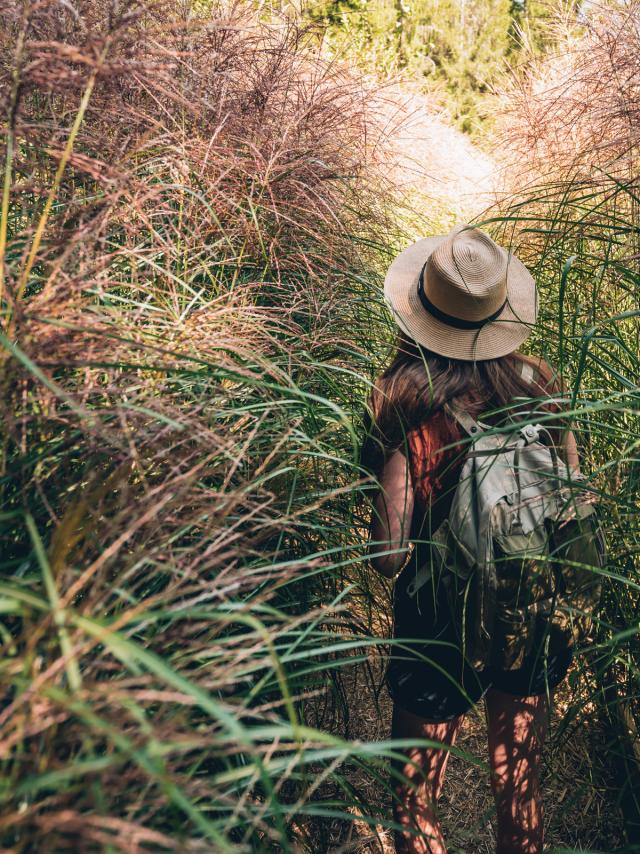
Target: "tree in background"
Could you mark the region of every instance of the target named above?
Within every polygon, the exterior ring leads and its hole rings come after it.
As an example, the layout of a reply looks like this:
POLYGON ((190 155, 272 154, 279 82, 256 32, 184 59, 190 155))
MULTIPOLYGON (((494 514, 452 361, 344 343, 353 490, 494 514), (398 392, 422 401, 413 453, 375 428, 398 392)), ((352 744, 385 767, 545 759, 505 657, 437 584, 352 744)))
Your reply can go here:
POLYGON ((490 118, 492 110, 486 98, 507 66, 516 60, 523 38, 540 50, 546 49, 552 37, 546 22, 553 13, 554 4, 529 0, 390 0, 310 0, 303 11, 308 17, 326 26, 325 45, 331 54, 346 56, 367 71, 384 77, 398 76, 437 96, 449 111, 455 124, 465 132, 476 133, 490 118))

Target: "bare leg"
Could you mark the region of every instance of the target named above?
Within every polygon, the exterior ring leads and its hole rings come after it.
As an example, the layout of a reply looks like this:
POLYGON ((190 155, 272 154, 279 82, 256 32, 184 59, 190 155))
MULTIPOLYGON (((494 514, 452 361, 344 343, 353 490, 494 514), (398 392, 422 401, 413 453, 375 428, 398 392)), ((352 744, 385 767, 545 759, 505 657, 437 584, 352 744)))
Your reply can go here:
MULTIPOLYGON (((446 854, 446 848, 436 811, 436 802, 441 792, 449 751, 442 749, 418 747, 406 750, 407 763, 398 767, 406 781, 398 781, 395 786, 394 817, 397 823, 415 833, 397 831, 395 838, 396 851, 400 854, 446 854)), ((428 723, 421 718, 395 706, 393 717, 393 737, 398 738, 429 739, 453 746, 464 715, 445 723, 428 723)))
POLYGON ((548 720, 548 702, 545 696, 515 697, 490 688, 485 697, 489 739, 489 751, 492 774, 492 786, 496 800, 498 823, 497 854, 537 854, 543 850, 543 812, 539 780, 540 757, 548 720))

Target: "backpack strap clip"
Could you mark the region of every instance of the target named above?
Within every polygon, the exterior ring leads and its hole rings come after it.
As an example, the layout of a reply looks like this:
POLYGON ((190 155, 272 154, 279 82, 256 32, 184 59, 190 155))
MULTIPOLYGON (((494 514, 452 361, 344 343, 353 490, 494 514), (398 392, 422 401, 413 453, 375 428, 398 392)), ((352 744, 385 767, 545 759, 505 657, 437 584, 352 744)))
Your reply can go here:
POLYGON ((467 434, 473 438, 480 434, 486 426, 480 422, 475 421, 469 413, 462 410, 452 404, 447 402, 443 407, 448 414, 455 419, 467 434))
POLYGON ((538 424, 527 424, 520 428, 518 432, 522 437, 526 445, 530 444, 531 442, 539 440, 542 427, 538 424))

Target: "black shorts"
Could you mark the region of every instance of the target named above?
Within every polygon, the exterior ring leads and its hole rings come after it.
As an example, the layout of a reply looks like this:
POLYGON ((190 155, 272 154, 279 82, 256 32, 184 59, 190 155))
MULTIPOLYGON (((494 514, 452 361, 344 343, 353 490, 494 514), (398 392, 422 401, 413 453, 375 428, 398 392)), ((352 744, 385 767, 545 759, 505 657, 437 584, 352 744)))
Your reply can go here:
POLYGON ((533 651, 524 659, 522 667, 512 670, 501 670, 491 667, 480 670, 474 669, 464 660, 443 587, 428 581, 415 597, 407 596, 406 585, 414 575, 408 566, 397 579, 394 594, 394 636, 386 678, 391 697, 398 706, 430 722, 445 722, 465 713, 492 687, 513 696, 532 696, 544 694, 556 687, 564 678, 571 663, 573 653, 565 635, 554 626, 548 627, 534 643, 533 651))

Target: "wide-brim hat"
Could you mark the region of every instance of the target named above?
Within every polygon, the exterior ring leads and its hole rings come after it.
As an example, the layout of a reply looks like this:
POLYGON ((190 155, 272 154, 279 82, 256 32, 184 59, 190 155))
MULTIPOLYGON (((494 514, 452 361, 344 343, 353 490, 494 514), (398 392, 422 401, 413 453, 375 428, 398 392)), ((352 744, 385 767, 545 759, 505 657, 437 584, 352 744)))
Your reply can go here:
POLYGON ((458 224, 448 234, 421 239, 409 246, 394 259, 385 278, 384 295, 399 327, 418 344, 440 355, 467 361, 497 358, 513 351, 527 338, 536 322, 538 306, 535 280, 521 261, 514 255, 497 244, 485 233, 467 224, 458 224))

